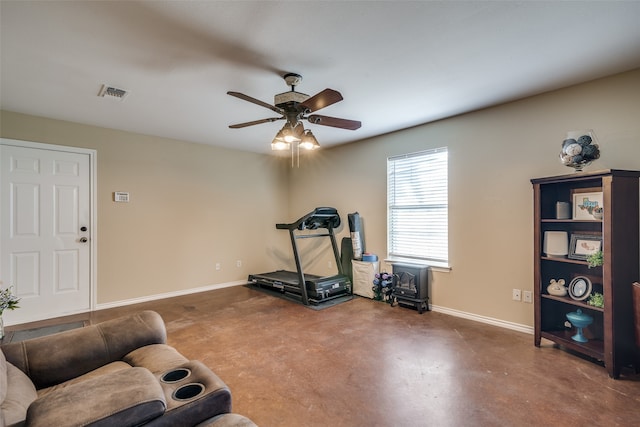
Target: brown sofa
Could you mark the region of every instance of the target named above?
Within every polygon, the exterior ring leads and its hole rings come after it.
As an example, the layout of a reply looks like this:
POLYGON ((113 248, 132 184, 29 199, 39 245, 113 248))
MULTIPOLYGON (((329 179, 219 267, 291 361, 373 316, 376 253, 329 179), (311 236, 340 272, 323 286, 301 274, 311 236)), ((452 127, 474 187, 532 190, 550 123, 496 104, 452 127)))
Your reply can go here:
POLYGON ((166 344, 166 328, 160 315, 152 311, 145 311, 140 313, 65 332, 1 346, 0 359, 0 426, 135 426, 139 425, 168 426, 253 426, 252 422, 241 416, 231 413, 231 393, 226 384, 201 362, 187 359, 175 349, 166 344))

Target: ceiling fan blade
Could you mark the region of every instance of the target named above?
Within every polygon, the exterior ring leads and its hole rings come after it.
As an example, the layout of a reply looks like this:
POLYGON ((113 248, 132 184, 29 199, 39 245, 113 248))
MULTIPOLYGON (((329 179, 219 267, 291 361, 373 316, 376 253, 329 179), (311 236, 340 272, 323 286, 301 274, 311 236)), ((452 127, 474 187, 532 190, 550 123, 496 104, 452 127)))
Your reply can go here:
POLYGON ((316 111, 343 100, 343 96, 339 92, 328 88, 309 98, 305 101, 299 104, 306 108, 306 112, 311 112, 316 111))
POLYGON ((280 108, 266 103, 257 99, 244 94, 238 92, 228 91, 227 94, 238 98, 255 104, 269 109, 280 114, 284 113, 280 108))
POLYGON ((247 122, 231 125, 229 125, 229 128, 236 129, 250 126, 269 122, 273 122, 275 121, 284 119, 286 117, 280 117, 276 118, 269 118, 263 119, 247 122))
POLYGON ((334 127, 351 130, 355 130, 361 128, 361 122, 359 121, 350 120, 332 117, 321 115, 311 115, 306 118, 310 123, 315 124, 334 127))

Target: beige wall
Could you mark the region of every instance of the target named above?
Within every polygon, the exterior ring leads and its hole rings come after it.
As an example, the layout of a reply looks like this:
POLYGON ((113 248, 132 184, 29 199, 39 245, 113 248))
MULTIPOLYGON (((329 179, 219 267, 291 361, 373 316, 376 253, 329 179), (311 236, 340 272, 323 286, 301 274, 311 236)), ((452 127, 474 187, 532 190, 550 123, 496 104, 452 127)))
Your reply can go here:
MULTIPOLYGON (((330 205, 336 207, 346 221, 346 213, 358 211, 363 219, 367 250, 384 258, 386 251, 386 162, 387 156, 445 146, 449 147, 449 183, 450 195, 449 242, 451 273, 433 272, 432 277, 432 303, 438 306, 524 325, 533 326, 533 305, 511 300, 511 289, 533 290, 533 207, 531 178, 572 173, 558 159, 562 140, 567 130, 593 128, 600 141, 602 157, 586 170, 611 169, 640 169, 640 70, 631 72, 379 137, 329 150, 317 151, 312 162, 306 159, 301 168, 293 170, 290 197, 293 217, 304 212, 310 206, 330 205)), ((339 237, 347 236, 348 227, 344 227, 339 237)), ((380 265, 389 272, 390 266, 380 265)))
POLYGON ((104 304, 207 286, 245 280, 250 272, 268 271, 277 267, 278 259, 272 254, 281 252, 274 247, 287 245, 286 237, 277 232, 273 225, 287 215, 286 186, 288 169, 273 157, 142 135, 5 112, 1 113, 1 137, 46 143, 97 149, 97 199, 98 221, 97 303, 104 304), (113 202, 113 191, 130 191, 131 202, 126 204, 113 202), (222 265, 220 271, 215 270, 216 261, 222 265), (242 267, 236 267, 236 260, 242 260, 242 267))
MULTIPOLYGON (((291 250, 287 234, 274 228, 275 222, 290 222, 317 206, 335 206, 344 220, 338 238, 348 236, 347 213, 358 211, 363 218, 367 250, 384 258, 386 251, 386 157, 444 146, 449 148, 450 224, 450 246, 451 272, 432 273, 432 303, 437 306, 529 326, 533 325, 533 305, 511 301, 511 289, 533 290, 532 201, 530 178, 571 173, 557 159, 565 131, 592 127, 599 138, 603 156, 587 170, 611 168, 640 170, 640 69, 635 71, 336 148, 322 150, 301 158, 301 167, 291 169, 287 160, 260 155, 3 112, 0 131, 2 137, 97 149, 98 153, 98 302, 106 303, 246 279, 247 273, 258 273, 291 266, 291 250), (112 191, 130 191, 132 202, 126 205, 112 203, 112 191), (235 268, 236 259, 243 259, 243 268, 235 268), (224 266, 218 273, 214 268, 216 260, 224 266)), ((309 265, 318 272, 328 270, 326 255, 309 265)), ((301 249, 307 256, 321 253, 316 246, 301 249)))

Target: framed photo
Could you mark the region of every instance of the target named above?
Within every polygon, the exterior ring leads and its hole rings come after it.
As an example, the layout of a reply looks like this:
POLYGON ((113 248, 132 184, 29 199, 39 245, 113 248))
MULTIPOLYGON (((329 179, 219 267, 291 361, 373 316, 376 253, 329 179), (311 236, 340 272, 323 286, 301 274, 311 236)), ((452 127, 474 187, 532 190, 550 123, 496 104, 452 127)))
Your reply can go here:
POLYGON ((571 259, 582 260, 586 260, 588 256, 602 250, 602 235, 578 234, 572 234, 569 247, 569 253, 568 257, 571 259))
POLYGON ((592 191, 593 189, 577 189, 573 191, 573 214, 572 219, 577 220, 593 220, 602 219, 603 197, 603 191, 592 191))

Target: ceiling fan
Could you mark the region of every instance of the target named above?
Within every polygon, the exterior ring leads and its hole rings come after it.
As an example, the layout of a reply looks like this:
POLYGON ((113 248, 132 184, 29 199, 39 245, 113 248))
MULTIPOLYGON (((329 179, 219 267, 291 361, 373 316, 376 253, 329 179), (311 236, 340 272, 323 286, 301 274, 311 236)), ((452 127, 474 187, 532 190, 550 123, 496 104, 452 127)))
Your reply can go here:
POLYGON ((275 106, 238 92, 228 91, 227 94, 255 104, 269 109, 281 115, 280 117, 267 118, 253 121, 230 125, 229 128, 235 129, 280 120, 287 120, 285 127, 295 134, 301 135, 304 131, 301 121, 306 119, 309 123, 351 130, 355 130, 361 127, 361 122, 315 114, 310 114, 340 101, 344 98, 339 92, 328 88, 313 96, 308 95, 295 91, 295 87, 301 82, 302 76, 295 73, 287 73, 283 77, 287 85, 291 87, 291 91, 275 95, 274 100, 275 106))

